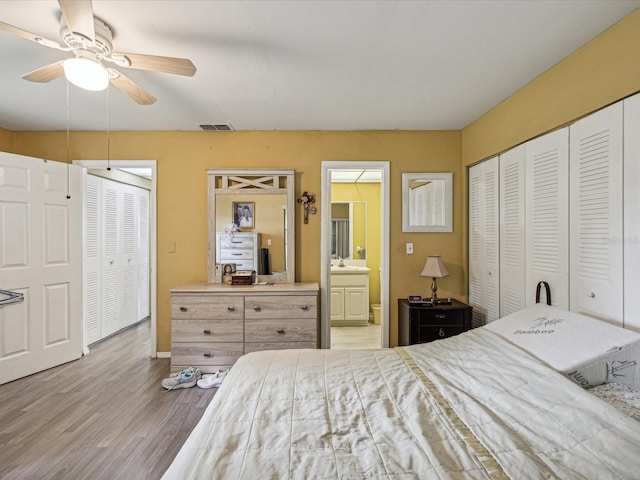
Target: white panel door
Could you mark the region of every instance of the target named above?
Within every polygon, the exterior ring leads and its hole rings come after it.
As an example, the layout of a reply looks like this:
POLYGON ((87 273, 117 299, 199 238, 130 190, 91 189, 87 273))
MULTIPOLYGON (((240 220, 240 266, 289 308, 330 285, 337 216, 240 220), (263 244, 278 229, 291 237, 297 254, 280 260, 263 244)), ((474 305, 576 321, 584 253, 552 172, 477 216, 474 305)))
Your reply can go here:
POLYGON ((587 313, 623 325, 623 189, 623 137, 623 105, 619 102, 585 118, 570 127, 570 240, 571 244, 570 263, 570 310, 587 313))
POLYGON ((640 95, 636 95, 625 100, 623 105, 624 109, 624 327, 640 331, 640 293, 639 289, 640 285, 640 95))
POLYGON ((499 156, 500 184, 500 317, 504 316, 525 308, 525 281, 526 277, 525 266, 525 146, 521 145, 499 156))
POLYGON ((499 318, 499 287, 500 283, 499 272, 499 203, 498 156, 469 168, 469 300, 473 308, 473 326, 479 326, 499 318))
MULTIPOLYGON (((526 235, 526 307, 535 303, 536 286, 542 280, 550 285, 552 304, 565 309, 569 309, 569 129, 567 127, 530 141, 525 144, 526 158, 526 216, 527 220, 526 235)), ((548 300, 541 293, 541 302, 548 300)))
POLYGON ((0 153, 0 289, 24 293, 24 301, 0 308, 0 384, 8 382, 78 358, 82 355, 82 186, 81 169, 72 165, 4 153, 0 153))

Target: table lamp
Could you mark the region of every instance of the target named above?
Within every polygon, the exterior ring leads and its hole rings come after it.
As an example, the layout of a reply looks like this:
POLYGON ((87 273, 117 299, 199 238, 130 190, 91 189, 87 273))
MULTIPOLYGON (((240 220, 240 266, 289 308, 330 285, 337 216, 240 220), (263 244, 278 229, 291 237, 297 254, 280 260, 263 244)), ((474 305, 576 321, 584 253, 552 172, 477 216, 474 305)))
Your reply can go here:
POLYGON ((431 303, 435 306, 438 301, 437 294, 437 286, 436 279, 445 277, 449 275, 449 273, 444 265, 440 255, 432 255, 428 256, 423 270, 421 274, 422 277, 432 277, 432 284, 431 288, 432 292, 431 303))

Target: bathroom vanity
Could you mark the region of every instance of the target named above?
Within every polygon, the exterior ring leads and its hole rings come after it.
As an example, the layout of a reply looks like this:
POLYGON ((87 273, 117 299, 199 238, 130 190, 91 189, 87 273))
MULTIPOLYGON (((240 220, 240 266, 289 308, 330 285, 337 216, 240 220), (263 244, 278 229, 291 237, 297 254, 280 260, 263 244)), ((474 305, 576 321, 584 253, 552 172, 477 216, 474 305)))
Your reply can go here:
POLYGON ((331 266, 331 326, 358 326, 367 325, 369 321, 369 277, 370 271, 369 267, 347 265, 343 266, 331 266))

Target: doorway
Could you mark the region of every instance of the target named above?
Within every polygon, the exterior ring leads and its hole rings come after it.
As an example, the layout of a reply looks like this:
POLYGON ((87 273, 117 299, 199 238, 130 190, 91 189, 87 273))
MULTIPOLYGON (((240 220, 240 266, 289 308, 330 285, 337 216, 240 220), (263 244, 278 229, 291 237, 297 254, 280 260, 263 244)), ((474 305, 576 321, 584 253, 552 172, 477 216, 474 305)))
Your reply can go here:
MULTIPOLYGON (((342 302, 349 292, 341 297, 336 288, 332 289, 332 263, 339 264, 340 260, 331 256, 336 256, 335 247, 335 235, 332 231, 332 223, 335 225, 340 222, 332 222, 332 178, 344 178, 355 175, 363 182, 367 175, 372 175, 379 184, 379 217, 375 217, 376 224, 379 220, 379 231, 375 235, 380 237, 374 240, 379 242, 379 253, 371 264, 376 267, 367 272, 375 278, 376 285, 379 277, 379 311, 377 304, 375 312, 379 318, 379 333, 380 339, 377 347, 388 348, 389 344, 389 205, 389 185, 390 171, 389 162, 371 161, 324 161, 322 165, 322 186, 321 261, 321 348, 331 348, 332 316, 332 307, 335 316, 336 307, 335 302, 342 302)), ((367 265, 372 258, 369 249, 354 242, 348 260, 341 262, 354 270, 367 265)), ((366 298, 366 314, 369 315, 369 299, 366 298)), ((354 291, 350 293, 357 300, 358 292, 354 291)))
MULTIPOLYGON (((157 289, 156 246, 156 197, 157 179, 156 160, 74 160, 73 164, 81 166, 85 169, 84 175, 87 176, 86 169, 145 169, 148 173, 151 184, 149 195, 149 299, 149 312, 151 329, 150 346, 150 356, 154 359, 157 355, 157 289)), ((88 348, 85 333, 84 348, 85 352, 88 352, 88 348)))

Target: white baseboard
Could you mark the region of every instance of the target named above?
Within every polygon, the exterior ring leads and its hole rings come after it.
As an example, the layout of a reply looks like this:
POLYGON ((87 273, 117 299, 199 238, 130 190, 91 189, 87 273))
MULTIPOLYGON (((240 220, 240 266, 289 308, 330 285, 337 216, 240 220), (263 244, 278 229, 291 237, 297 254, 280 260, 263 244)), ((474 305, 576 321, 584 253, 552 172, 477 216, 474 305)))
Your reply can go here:
POLYGON ((171 358, 171 352, 162 352, 158 351, 157 354, 157 358, 171 358))

